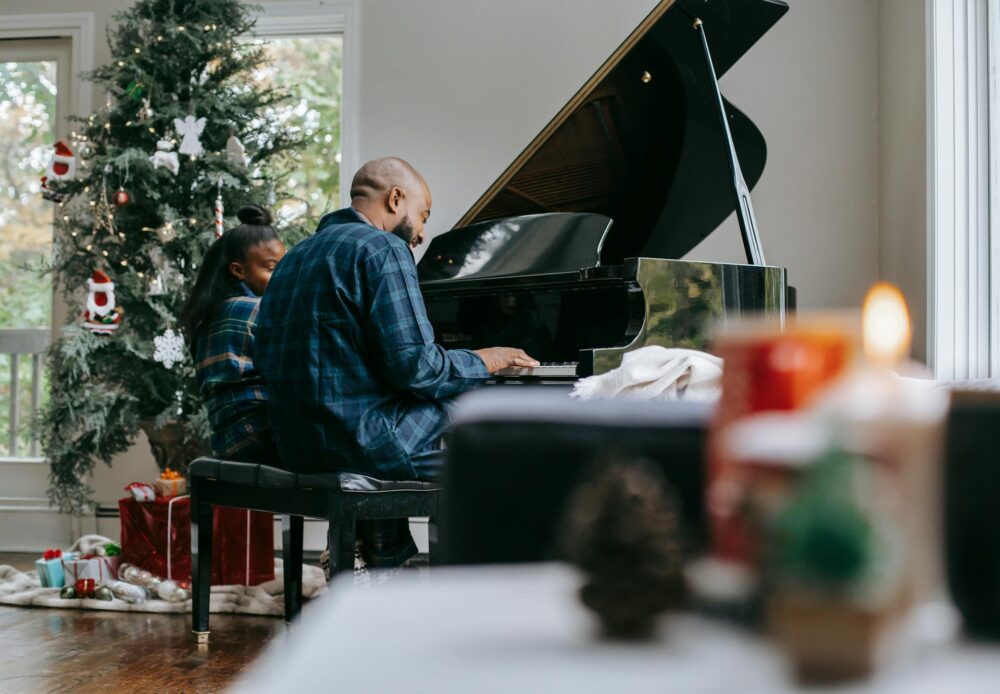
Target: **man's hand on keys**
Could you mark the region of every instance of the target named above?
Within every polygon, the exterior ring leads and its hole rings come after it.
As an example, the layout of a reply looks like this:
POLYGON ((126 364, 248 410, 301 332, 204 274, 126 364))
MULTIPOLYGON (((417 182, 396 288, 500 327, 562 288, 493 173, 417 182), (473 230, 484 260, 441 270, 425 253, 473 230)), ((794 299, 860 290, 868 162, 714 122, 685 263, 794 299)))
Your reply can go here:
POLYGON ((513 366, 520 367, 534 367, 539 366, 539 362, 528 355, 522 349, 503 347, 492 347, 474 351, 483 361, 489 373, 493 374, 500 370, 513 366))

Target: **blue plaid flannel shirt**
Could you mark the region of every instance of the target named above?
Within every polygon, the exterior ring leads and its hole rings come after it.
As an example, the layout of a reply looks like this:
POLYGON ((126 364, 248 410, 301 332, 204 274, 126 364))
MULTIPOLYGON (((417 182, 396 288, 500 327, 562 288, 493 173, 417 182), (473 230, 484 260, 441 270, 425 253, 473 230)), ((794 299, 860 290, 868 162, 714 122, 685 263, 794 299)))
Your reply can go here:
POLYGON ((263 379, 255 368, 252 359, 254 344, 254 330, 261 300, 243 282, 234 285, 232 296, 223 303, 217 315, 194 345, 195 368, 201 392, 206 400, 212 431, 211 445, 215 455, 232 459, 243 459, 266 447, 270 440, 266 411, 267 393, 263 379))
POLYGON ((366 224, 352 208, 325 215, 314 235, 295 246, 277 266, 263 298, 258 322, 255 364, 266 380, 270 396, 268 414, 275 443, 287 468, 298 471, 350 471, 392 479, 417 479, 411 458, 434 451, 447 424, 449 399, 482 383, 489 376, 483 361, 470 350, 447 350, 434 343, 433 331, 427 317, 412 253, 404 240, 366 224))

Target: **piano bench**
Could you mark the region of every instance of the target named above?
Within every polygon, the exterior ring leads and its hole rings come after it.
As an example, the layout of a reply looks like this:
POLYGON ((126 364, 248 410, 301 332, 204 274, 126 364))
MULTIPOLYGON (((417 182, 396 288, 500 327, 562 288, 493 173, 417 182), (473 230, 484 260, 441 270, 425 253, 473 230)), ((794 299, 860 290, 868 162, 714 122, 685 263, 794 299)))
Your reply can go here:
POLYGON ((339 574, 353 571, 357 520, 429 517, 432 559, 435 553, 436 537, 435 526, 440 488, 436 483, 417 481, 386 481, 355 473, 335 472, 316 474, 298 474, 273 466, 221 460, 203 457, 192 462, 188 469, 190 481, 192 537, 192 627, 200 642, 206 640, 209 629, 209 609, 213 520, 212 506, 216 505, 283 514, 284 618, 289 623, 300 613, 302 597, 303 525, 305 517, 327 520, 331 580, 339 574))

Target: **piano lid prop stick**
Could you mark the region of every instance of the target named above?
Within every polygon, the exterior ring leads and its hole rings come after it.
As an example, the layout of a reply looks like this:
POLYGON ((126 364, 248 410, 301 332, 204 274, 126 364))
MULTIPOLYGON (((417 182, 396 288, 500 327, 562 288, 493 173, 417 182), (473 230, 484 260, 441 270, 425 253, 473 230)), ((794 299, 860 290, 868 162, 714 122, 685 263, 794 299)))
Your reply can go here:
POLYGON ((728 160, 736 202, 736 211, 748 263, 755 265, 766 265, 756 220, 750 197, 750 192, 742 173, 729 125, 724 103, 719 87, 703 22, 699 17, 693 21, 693 28, 699 33, 709 74, 711 78, 710 82, 726 140, 728 160))

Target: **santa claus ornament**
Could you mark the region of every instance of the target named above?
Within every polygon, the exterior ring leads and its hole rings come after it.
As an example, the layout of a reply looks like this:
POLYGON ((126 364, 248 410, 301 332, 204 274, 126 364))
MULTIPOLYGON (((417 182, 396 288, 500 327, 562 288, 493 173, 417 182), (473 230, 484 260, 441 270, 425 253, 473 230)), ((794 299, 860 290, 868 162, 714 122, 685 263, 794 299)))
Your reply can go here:
POLYGON ((107 274, 100 270, 94 270, 88 282, 88 292, 83 327, 97 334, 111 334, 118 328, 121 320, 121 309, 115 305, 115 286, 107 274))
POLYGON ((47 168, 45 175, 41 177, 41 188, 43 198, 59 202, 66 196, 52 191, 48 184, 54 181, 72 180, 76 174, 76 159, 74 153, 62 140, 55 143, 53 156, 47 168))

